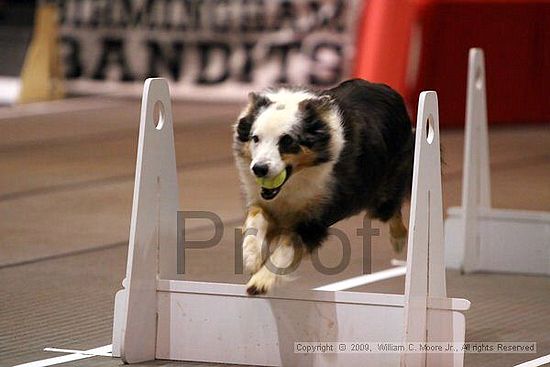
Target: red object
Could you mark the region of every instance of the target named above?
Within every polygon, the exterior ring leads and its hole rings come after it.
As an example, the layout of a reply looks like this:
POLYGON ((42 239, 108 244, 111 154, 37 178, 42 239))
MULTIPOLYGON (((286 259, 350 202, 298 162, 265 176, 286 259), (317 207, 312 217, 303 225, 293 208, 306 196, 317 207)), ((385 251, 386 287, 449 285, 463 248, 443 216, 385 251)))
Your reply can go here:
POLYGON ((355 75, 369 80, 387 83, 402 93, 415 111, 419 92, 423 90, 437 90, 439 97, 441 126, 459 126, 464 124, 466 82, 468 50, 472 47, 481 47, 485 53, 486 64, 489 122, 494 123, 533 123, 550 122, 550 1, 513 0, 370 0, 366 7, 358 41, 358 53, 355 68, 355 75))

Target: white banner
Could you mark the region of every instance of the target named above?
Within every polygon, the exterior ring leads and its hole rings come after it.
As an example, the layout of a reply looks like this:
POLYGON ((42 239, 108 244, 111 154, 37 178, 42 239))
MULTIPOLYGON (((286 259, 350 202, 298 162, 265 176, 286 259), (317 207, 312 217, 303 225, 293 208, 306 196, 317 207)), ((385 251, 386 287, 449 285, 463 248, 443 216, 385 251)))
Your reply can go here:
POLYGON ((354 56, 356 28, 362 13, 363 1, 359 0, 57 0, 53 1, 59 8, 63 67, 69 91, 80 93, 115 93, 140 95, 144 78, 160 76, 170 79, 173 96, 194 99, 208 99, 229 100, 242 99, 249 90, 259 90, 275 84, 307 85, 322 88, 332 85, 350 76, 354 56))

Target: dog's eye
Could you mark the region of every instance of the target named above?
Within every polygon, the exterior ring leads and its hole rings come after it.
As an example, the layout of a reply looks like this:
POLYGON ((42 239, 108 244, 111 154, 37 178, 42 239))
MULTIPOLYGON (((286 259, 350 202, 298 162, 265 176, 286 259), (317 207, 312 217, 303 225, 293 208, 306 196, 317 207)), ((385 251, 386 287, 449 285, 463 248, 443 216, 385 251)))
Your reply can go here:
POLYGON ((299 149, 298 145, 295 140, 294 138, 287 134, 284 134, 280 139, 278 145, 279 143, 279 148, 282 153, 296 153, 299 149))
POLYGON ((279 144, 282 146, 289 146, 293 144, 294 142, 294 140, 290 135, 286 134, 280 138, 279 144))
POLYGON ((259 137, 257 135, 253 135, 252 138, 252 139, 254 143, 258 143, 259 141, 259 137))

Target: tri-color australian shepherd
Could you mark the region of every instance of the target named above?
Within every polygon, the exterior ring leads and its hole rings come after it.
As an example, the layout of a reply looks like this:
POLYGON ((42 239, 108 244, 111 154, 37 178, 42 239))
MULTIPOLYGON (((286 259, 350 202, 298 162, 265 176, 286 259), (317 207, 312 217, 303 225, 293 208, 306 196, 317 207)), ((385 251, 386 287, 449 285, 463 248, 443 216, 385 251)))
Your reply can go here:
POLYGON ((249 102, 235 124, 234 153, 246 199, 247 215, 244 226, 243 261, 247 270, 252 276, 247 286, 248 294, 264 294, 288 275, 288 269, 295 268, 304 255, 319 247, 327 236, 328 228, 336 222, 363 211, 371 218, 389 222, 392 246, 399 252, 405 244, 407 232, 402 220, 401 207, 410 194, 414 144, 413 133, 405 105, 400 95, 388 86, 355 79, 342 83, 334 88, 322 91, 283 87, 249 95, 249 102))

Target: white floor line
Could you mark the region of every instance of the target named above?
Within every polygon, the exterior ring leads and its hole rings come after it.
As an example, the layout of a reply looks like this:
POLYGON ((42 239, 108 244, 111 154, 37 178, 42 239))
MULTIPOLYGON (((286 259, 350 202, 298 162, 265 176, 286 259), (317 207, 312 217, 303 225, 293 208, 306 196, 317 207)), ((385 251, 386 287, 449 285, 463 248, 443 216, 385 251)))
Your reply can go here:
MULTIPOLYGON (((109 348, 109 350, 105 352, 100 352, 96 350, 97 348, 91 351, 94 351, 92 352, 88 351, 76 350, 69 349, 51 348, 44 348, 44 351, 47 351, 60 353, 79 354, 95 356, 99 356, 112 357, 112 355, 111 348, 109 348)), ((104 346, 107 347, 112 347, 109 344, 108 346, 104 346)), ((100 347, 100 348, 104 348, 105 347, 100 347)))
POLYGON ((544 365, 550 363, 550 354, 539 358, 516 365, 513 367, 536 367, 544 365))
POLYGON ((108 345, 84 351, 81 351, 81 353, 75 353, 63 356, 50 358, 26 363, 17 365, 12 367, 45 367, 60 364, 83 359, 90 358, 100 355, 101 356, 111 351, 112 349, 112 345, 108 345))
POLYGON ((375 282, 396 277, 405 275, 406 271, 406 266, 399 266, 396 267, 373 273, 355 277, 340 281, 316 288, 313 290, 328 291, 340 291, 375 282))

